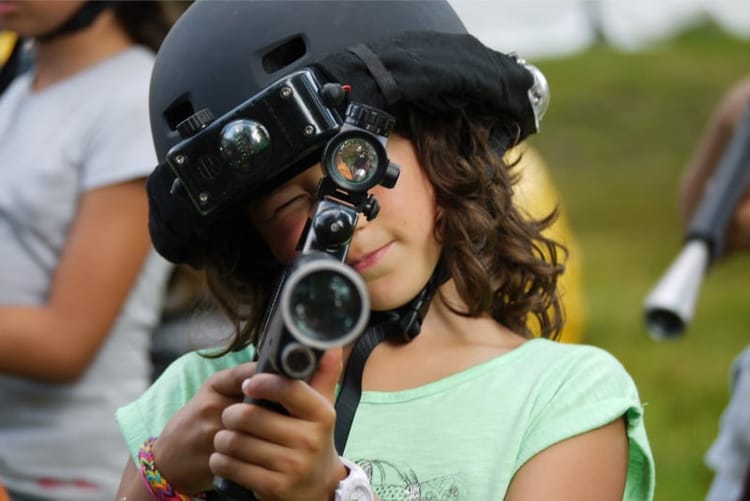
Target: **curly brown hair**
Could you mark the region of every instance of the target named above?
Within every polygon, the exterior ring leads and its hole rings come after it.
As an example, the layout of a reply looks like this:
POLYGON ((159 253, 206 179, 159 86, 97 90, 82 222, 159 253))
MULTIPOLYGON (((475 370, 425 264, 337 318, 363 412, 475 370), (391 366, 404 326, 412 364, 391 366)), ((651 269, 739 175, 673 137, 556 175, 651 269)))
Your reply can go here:
POLYGON ((474 317, 489 313, 497 322, 526 337, 531 337, 530 316, 537 322, 541 337, 558 338, 564 323, 564 313, 557 285, 558 277, 565 271, 560 259, 568 253, 563 245, 544 236, 543 231, 553 224, 558 215, 557 209, 540 220, 535 220, 522 213, 514 204, 513 187, 519 175, 514 168, 519 162, 507 163, 493 138, 493 131, 508 139, 514 137, 516 126, 506 123, 506 130, 496 130, 497 118, 461 110, 451 114, 433 114, 415 109, 403 113, 397 130, 413 142, 421 165, 434 188, 439 215, 435 225, 436 237, 442 245, 442 259, 467 309, 463 311, 452 309, 456 313, 474 317))
MULTIPOLYGON (((489 313, 497 322, 526 337, 531 337, 530 318, 537 322, 541 336, 555 339, 559 335, 564 322, 562 304, 557 288, 557 279, 565 269, 560 260, 567 250, 541 233, 555 221, 557 210, 540 220, 531 219, 514 205, 513 186, 517 179, 515 164, 504 161, 503 152, 492 140, 493 125, 498 119, 460 110, 450 114, 434 114, 411 106, 391 111, 398 117, 396 131, 413 142, 419 161, 434 189, 438 215, 435 227, 436 237, 442 246, 442 261, 466 307, 465 311, 449 305, 456 314, 474 317, 489 313)), ((207 281, 219 305, 228 315, 236 329, 235 338, 225 352, 241 348, 257 340, 266 305, 283 268, 272 256, 267 246, 251 228, 244 212, 238 209, 224 219, 213 229, 206 261, 207 281), (247 229, 238 233, 237 228, 247 229)), ((515 128, 509 123, 507 133, 510 138, 515 128)))

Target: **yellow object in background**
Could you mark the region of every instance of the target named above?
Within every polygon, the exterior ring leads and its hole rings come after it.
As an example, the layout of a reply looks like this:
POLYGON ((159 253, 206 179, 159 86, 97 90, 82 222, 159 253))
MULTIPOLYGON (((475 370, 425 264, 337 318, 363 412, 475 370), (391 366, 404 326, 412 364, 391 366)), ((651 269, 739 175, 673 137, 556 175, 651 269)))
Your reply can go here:
POLYGON ((18 40, 17 36, 14 32, 6 31, 0 31, 0 67, 4 66, 7 62, 11 55, 15 47, 18 40))
POLYGON ((522 144, 506 153, 506 159, 510 162, 518 161, 516 169, 520 174, 520 179, 514 189, 519 206, 534 218, 540 218, 549 214, 558 205, 560 209, 559 216, 555 223, 544 232, 546 236, 565 245, 569 252, 566 264, 566 269, 558 283, 561 291, 566 321, 560 340, 564 342, 576 343, 582 341, 587 316, 583 288, 581 250, 569 224, 560 195, 552 179, 547 166, 539 153, 528 144, 522 144))

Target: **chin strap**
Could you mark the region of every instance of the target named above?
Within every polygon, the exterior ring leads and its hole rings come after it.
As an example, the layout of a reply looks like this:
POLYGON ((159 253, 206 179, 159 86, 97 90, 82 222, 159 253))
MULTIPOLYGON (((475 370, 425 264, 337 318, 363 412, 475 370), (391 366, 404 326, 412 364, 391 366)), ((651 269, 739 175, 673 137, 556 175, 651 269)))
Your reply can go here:
POLYGON ((367 359, 374 348, 387 337, 387 333, 398 328, 398 320, 396 318, 369 327, 357 340, 347 363, 342 384, 335 403, 336 415, 336 422, 334 438, 337 451, 342 456, 347 441, 349 433, 361 395, 361 384, 364 367, 367 359))
POLYGON ((416 297, 400 308, 384 312, 373 312, 368 328, 356 341, 345 369, 343 380, 335 405, 336 412, 335 443, 338 453, 343 456, 345 447, 362 392, 362 376, 366 362, 371 352, 379 343, 388 338, 407 344, 418 335, 432 299, 437 290, 449 277, 443 265, 439 262, 429 281, 416 297))
POLYGON ((61 25, 47 33, 35 37, 38 41, 45 42, 49 41, 64 35, 78 31, 91 25, 99 14, 114 4, 114 1, 102 0, 87 1, 69 18, 61 25))

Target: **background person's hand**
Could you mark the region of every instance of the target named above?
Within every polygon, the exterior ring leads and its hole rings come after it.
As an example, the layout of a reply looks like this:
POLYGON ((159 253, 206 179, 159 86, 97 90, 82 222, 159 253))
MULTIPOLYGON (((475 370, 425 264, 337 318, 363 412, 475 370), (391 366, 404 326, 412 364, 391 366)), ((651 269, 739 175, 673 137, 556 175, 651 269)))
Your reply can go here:
MULTIPOLYGON (((731 88, 714 110, 706 131, 684 173, 680 189, 680 208, 684 224, 689 225, 692 217, 701 201, 706 186, 718 165, 720 160, 746 112, 750 112, 750 77, 739 82, 731 88)), ((725 245, 725 255, 734 251, 750 251, 750 185, 737 205, 728 227, 725 245)), ((750 170, 750 165, 745 167, 750 170)))

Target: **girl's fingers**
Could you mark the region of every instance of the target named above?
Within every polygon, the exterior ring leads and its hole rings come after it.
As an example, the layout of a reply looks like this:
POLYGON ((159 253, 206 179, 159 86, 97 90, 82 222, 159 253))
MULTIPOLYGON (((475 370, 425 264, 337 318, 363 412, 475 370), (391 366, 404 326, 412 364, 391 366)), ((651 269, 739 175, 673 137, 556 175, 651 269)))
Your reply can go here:
POLYGON ((301 448, 309 450, 317 449, 316 437, 322 433, 326 433, 332 425, 326 424, 322 426, 317 422, 304 420, 298 417, 282 414, 255 404, 237 403, 226 408, 222 415, 222 423, 226 430, 232 430, 288 448, 301 448))
POLYGON ((336 386, 343 370, 343 363, 342 359, 343 349, 340 347, 330 349, 324 353, 320 360, 318 369, 308 384, 322 395, 327 398, 330 403, 334 403, 336 386))
POLYGON ((284 471, 285 466, 289 468, 288 459, 283 460, 279 459, 292 457, 291 451, 287 447, 243 433, 227 430, 221 430, 214 436, 214 448, 215 452, 228 456, 240 462, 251 463, 262 467, 270 471, 284 471))
POLYGON ((221 418, 224 429, 233 430, 252 436, 262 437, 266 440, 286 446, 290 433, 294 428, 297 419, 260 405, 241 402, 227 407, 222 414, 221 418))
MULTIPOLYGON (((209 467, 213 475, 220 477, 225 480, 234 482, 242 486, 280 485, 284 478, 283 474, 269 470, 255 464, 243 462, 233 457, 215 451, 209 458, 209 467)), ((257 498, 258 494, 256 489, 255 493, 257 498)))
POLYGON ((346 471, 333 451, 332 455, 323 449, 308 451, 289 448, 241 433, 227 430, 222 430, 216 434, 214 442, 215 452, 209 457, 209 466, 213 474, 251 488, 259 499, 322 499, 330 497, 328 490, 332 481, 324 479, 339 478, 346 471), (342 468, 342 472, 336 472, 337 463, 342 468))
POLYGON ((288 379, 278 375, 264 373, 255 375, 242 383, 242 388, 245 394, 257 400, 268 400, 279 403, 293 416, 306 421, 331 422, 335 420, 335 413, 333 406, 336 386, 342 370, 341 348, 337 348, 327 351, 321 358, 318 370, 309 383, 302 381, 288 379))
POLYGON ((217 372, 210 377, 208 381, 209 387, 219 394, 224 396, 236 398, 242 396, 242 382, 255 374, 256 362, 250 362, 237 365, 229 369, 217 372))

